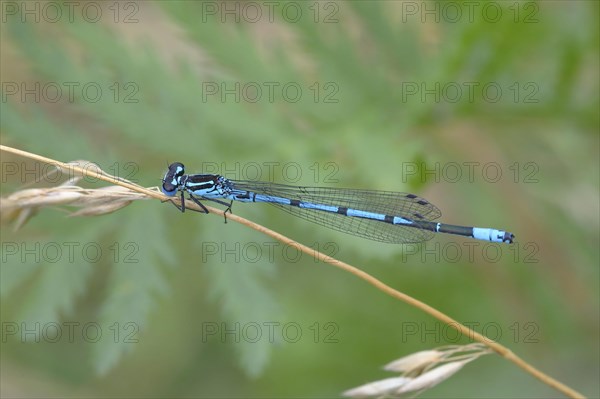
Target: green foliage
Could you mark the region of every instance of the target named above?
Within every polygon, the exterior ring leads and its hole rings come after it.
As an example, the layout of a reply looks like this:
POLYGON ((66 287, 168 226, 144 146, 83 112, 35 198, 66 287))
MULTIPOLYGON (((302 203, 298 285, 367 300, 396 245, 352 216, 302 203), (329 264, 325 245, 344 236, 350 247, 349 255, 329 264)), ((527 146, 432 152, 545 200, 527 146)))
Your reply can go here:
MULTIPOLYGON (((495 24, 478 17, 473 21, 422 23, 419 16, 404 21, 397 2, 277 2, 279 11, 287 4, 297 4, 305 17, 292 23, 277 12, 273 21, 231 23, 204 13, 205 1, 140 2, 139 22, 132 25, 61 20, 57 23, 23 23, 18 15, 2 24, 2 81, 28 84, 55 82, 64 89, 58 103, 11 95, 0 104, 2 143, 64 161, 87 159, 113 173, 148 186, 157 185, 168 161, 183 161, 190 172, 200 172, 205 161, 224 165, 235 178, 245 178, 232 165, 296 162, 303 169, 298 184, 325 185, 323 164, 334 163, 337 186, 416 192, 442 208, 446 222, 511 228, 523 244, 534 243, 536 264, 522 261, 530 249, 520 245, 518 256, 506 249, 498 264, 476 256, 476 261, 432 261, 425 248, 405 261, 408 249, 371 243, 308 225, 263 206, 234 205, 234 211, 308 244, 334 243, 337 255, 463 320, 502 320, 505 333, 515 320, 535 321, 548 341, 518 348, 553 364, 549 368, 568 369, 550 353, 559 345, 568 353, 588 344, 597 353, 598 237, 598 5, 593 2, 502 2, 505 17, 495 24), (474 181, 451 182, 426 171, 453 162, 499 163, 504 174, 500 183, 490 183, 477 174, 474 181), (472 101, 465 91, 457 102, 422 95, 423 85, 435 93, 437 85, 475 83, 472 101), (262 97, 255 102, 221 92, 238 84, 262 87, 262 97), (499 102, 485 101, 483 84, 494 83, 504 90, 499 102), (303 89, 298 102, 284 98, 280 89, 289 82, 303 89), (102 96, 93 102, 80 88, 89 83, 101 88, 102 96), (276 82, 274 101, 269 101, 265 82, 276 82), (67 99, 67 82, 78 83, 73 99, 67 99), (536 9, 535 22, 523 23, 525 14, 536 9), (512 12, 518 3, 521 15, 516 23, 512 12), (405 171, 405 164, 417 166, 414 174, 405 171), (335 21, 323 22, 332 10, 335 21), (421 90, 410 96, 409 87, 421 90)), ((104 255, 92 263, 77 250, 74 263, 65 256, 53 263, 3 254, 0 279, 3 321, 35 322, 96 321, 103 329, 99 342, 64 346, 64 354, 86 361, 86 367, 63 365, 55 375, 63 383, 76 374, 95 396, 128 396, 140 394, 129 381, 138 380, 164 357, 167 364, 156 379, 144 378, 138 388, 153 396, 227 395, 235 396, 334 395, 368 377, 379 378, 377 366, 404 354, 440 343, 405 341, 402 322, 429 322, 369 288, 309 260, 290 262, 280 250, 267 260, 264 238, 239 226, 190 211, 181 216, 173 206, 146 201, 135 204, 109 216, 76 219, 44 210, 15 234, 3 226, 2 244, 30 245, 67 242, 98 243, 104 255), (304 327, 333 321, 340 329, 339 345, 318 345, 309 340, 293 346, 284 342, 205 342, 199 324, 208 320, 230 323, 270 322, 298 317, 304 327), (223 249, 257 242, 264 252, 258 261, 207 256, 207 243, 223 249), (223 354, 231 347, 243 376, 223 354), (124 339, 133 325, 137 344, 124 339), (166 303, 177 315, 164 317, 166 303)), ((55 353, 40 345, 28 356, 16 337, 6 345, 8 356, 22 356, 26 367, 52 371, 55 353)), ((569 379, 588 386, 590 397, 599 391, 591 382, 598 365, 571 369, 569 379)), ((3 196, 30 178, 3 175, 3 196)), ((481 369, 471 381, 502 378, 481 369)), ((428 7, 442 7, 445 2, 427 2, 428 7)), ((456 396, 465 391, 449 391, 442 394, 456 396)), ((442 247, 451 239, 439 238, 442 247)))
MULTIPOLYGON (((215 241, 210 243, 218 246, 219 258, 225 261, 221 263, 214 261, 206 264, 206 277, 211 283, 208 293, 209 297, 220 305, 223 315, 229 326, 246 326, 250 323, 260 323, 282 319, 281 310, 277 304, 277 299, 268 289, 263 280, 268 277, 272 277, 274 273, 274 263, 257 263, 248 260, 259 259, 263 250, 256 242, 256 235, 243 230, 237 233, 235 239, 227 238, 217 244, 215 241), (231 255, 227 256, 227 250, 232 251, 231 255), (236 254, 244 254, 247 256, 240 256, 236 254), (254 245, 248 246, 248 242, 254 245)), ((254 342, 250 339, 235 346, 240 355, 240 364, 249 376, 256 378, 262 374, 269 361, 270 354, 273 348, 273 342, 263 339, 254 342)), ((196 248, 202 248, 202 243, 197 240, 196 248)))
MULTIPOLYGON (((164 226, 160 218, 148 218, 139 212, 130 217, 116 235, 115 252, 115 262, 112 266, 106 289, 110 294, 102 305, 98 315, 98 324, 106 326, 115 325, 119 328, 130 328, 132 332, 143 331, 152 312, 156 307, 157 297, 168 294, 168 286, 161 268, 162 263, 173 264, 175 256, 168 243, 159 238, 165 236, 164 226)), ((103 374, 113 367, 124 353, 132 349, 132 344, 140 339, 134 335, 130 337, 125 336, 113 341, 103 340, 93 346, 92 359, 96 371, 103 374)))

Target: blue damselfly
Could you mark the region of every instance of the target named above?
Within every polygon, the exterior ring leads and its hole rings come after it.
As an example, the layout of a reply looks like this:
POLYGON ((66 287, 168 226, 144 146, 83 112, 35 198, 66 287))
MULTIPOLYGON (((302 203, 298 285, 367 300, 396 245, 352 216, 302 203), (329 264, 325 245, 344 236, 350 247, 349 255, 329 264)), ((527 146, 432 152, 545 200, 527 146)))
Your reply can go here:
POLYGON ((441 216, 440 210, 425 199, 408 193, 356 189, 294 186, 267 182, 232 180, 216 174, 185 174, 184 164, 177 162, 170 165, 163 179, 161 189, 166 196, 181 195, 181 205, 177 207, 184 213, 185 203, 184 193, 188 193, 190 199, 207 213, 209 212, 199 200, 209 200, 228 207, 224 212, 231 211, 232 201, 247 202, 262 202, 271 204, 291 214, 318 224, 353 235, 387 243, 418 243, 431 239, 434 233, 448 233, 486 241, 512 243, 514 238, 512 233, 496 229, 460 226, 445 224, 433 221, 441 216))

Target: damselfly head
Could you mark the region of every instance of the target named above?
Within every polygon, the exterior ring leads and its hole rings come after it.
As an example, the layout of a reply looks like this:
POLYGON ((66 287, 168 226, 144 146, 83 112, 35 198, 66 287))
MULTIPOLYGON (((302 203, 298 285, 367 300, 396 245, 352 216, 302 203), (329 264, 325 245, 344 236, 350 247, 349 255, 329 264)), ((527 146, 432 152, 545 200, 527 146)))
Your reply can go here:
POLYGON ((177 193, 181 177, 185 174, 185 169, 183 163, 176 162, 169 165, 168 170, 165 175, 162 181, 163 181, 161 189, 164 194, 168 196, 173 196, 177 193))
POLYGON ((503 242, 512 244, 514 242, 514 238, 515 238, 514 234, 507 232, 505 232, 502 240, 503 242))

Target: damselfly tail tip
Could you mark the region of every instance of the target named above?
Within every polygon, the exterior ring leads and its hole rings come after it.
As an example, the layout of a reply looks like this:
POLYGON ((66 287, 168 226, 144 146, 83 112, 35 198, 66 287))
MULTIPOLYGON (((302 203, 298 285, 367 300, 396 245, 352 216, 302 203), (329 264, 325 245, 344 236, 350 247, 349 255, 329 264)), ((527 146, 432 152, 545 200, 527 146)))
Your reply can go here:
POLYGON ((507 232, 504 233, 503 242, 511 244, 514 242, 514 238, 515 238, 514 234, 507 232))

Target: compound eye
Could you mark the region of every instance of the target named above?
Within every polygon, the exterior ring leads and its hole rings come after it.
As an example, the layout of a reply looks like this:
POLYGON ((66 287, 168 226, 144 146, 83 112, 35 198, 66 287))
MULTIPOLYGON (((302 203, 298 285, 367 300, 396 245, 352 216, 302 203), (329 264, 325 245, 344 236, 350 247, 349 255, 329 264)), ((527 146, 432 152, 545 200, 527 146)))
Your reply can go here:
POLYGON ((170 164, 168 170, 163 178, 163 182, 161 190, 164 194, 169 196, 173 196, 177 193, 179 185, 180 179, 185 173, 184 164, 177 162, 170 164))
POLYGON ((169 196, 173 196, 176 194, 178 186, 174 185, 169 182, 165 181, 164 180, 161 189, 161 190, 165 195, 169 196))

